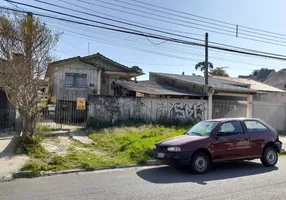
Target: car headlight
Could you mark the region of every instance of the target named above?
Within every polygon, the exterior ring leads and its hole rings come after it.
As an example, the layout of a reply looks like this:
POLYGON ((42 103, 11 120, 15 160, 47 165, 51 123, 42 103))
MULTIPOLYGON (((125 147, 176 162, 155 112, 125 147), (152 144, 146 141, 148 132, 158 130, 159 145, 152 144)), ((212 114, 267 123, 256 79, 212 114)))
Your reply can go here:
POLYGON ((156 149, 156 145, 154 145, 153 149, 156 149))
POLYGON ((180 152, 181 150, 181 148, 179 147, 168 147, 167 150, 173 152, 180 152))

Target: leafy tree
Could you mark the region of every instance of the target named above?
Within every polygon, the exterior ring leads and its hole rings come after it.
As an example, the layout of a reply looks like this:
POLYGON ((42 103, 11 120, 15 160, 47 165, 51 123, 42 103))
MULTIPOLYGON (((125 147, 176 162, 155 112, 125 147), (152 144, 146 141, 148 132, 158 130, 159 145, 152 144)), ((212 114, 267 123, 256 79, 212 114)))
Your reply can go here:
POLYGON ((218 76, 229 77, 229 76, 225 69, 223 68, 225 67, 218 67, 214 69, 210 69, 210 70, 209 74, 213 76, 218 76))
POLYGON ((40 110, 39 105, 41 98, 40 88, 48 65, 53 59, 51 52, 51 50, 56 44, 59 38, 60 34, 54 33, 43 24, 38 18, 34 18, 30 13, 26 16, 18 13, 11 14, 5 13, 0 13, 0 77, 0 86, 6 93, 9 100, 14 106, 19 113, 22 119, 22 130, 21 137, 22 141, 28 141, 35 133, 36 124, 40 115, 40 110))

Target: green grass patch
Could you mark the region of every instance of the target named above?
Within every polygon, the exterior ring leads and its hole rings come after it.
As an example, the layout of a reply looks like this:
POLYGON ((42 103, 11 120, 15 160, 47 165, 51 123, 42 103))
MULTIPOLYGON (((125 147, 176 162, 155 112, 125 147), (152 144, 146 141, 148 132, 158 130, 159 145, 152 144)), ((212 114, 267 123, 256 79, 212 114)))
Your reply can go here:
POLYGON ((105 129, 99 132, 96 132, 88 136, 97 143, 96 144, 95 148, 106 153, 115 160, 119 161, 118 164, 129 163, 145 163, 147 160, 152 159, 152 152, 154 144, 159 141, 168 138, 176 136, 181 135, 186 131, 186 128, 171 127, 167 127, 156 125, 144 125, 137 128, 135 127, 124 127, 109 129, 105 129))
POLYGON ((181 135, 186 131, 186 127, 166 127, 158 125, 142 125, 138 127, 118 127, 102 129, 94 132, 88 136, 95 142, 91 144, 85 144, 75 141, 69 147, 67 155, 59 156, 46 152, 40 145, 35 145, 29 149, 29 154, 32 159, 24 166, 22 170, 30 170, 37 175, 41 171, 55 171, 71 169, 85 169, 87 170, 96 168, 122 166, 135 163, 142 164, 146 162, 147 160, 152 159, 152 152, 154 144, 159 141, 168 138, 181 135))

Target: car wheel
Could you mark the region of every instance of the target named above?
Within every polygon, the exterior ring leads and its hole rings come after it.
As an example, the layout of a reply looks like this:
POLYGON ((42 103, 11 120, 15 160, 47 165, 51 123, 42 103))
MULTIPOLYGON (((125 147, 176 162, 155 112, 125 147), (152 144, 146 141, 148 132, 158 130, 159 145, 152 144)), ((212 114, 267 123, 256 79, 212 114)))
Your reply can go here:
POLYGON ((211 164, 210 159, 206 154, 202 152, 199 152, 194 154, 191 160, 191 169, 194 173, 198 174, 202 174, 208 171, 210 167, 211 164))
POLYGON ((274 148, 270 147, 266 149, 265 149, 263 153, 263 158, 262 156, 261 161, 264 166, 271 167, 275 166, 278 160, 278 156, 277 152, 274 148))

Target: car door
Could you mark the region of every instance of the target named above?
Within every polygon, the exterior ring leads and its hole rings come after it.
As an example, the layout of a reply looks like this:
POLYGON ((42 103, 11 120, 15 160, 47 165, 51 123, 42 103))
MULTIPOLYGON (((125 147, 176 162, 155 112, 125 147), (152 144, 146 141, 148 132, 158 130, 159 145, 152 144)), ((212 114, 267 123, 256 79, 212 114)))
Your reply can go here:
POLYGON ((250 149, 249 153, 248 153, 250 157, 259 157, 262 155, 263 147, 265 140, 266 136, 270 131, 267 127, 260 122, 256 120, 246 120, 242 123, 244 123, 246 130, 246 134, 248 135, 250 143, 250 149))
POLYGON ((247 136, 244 131, 243 127, 240 121, 230 121, 222 123, 216 132, 214 138, 211 151, 212 151, 213 159, 217 161, 222 160, 240 159, 241 158, 247 157, 247 153, 250 149, 250 145, 249 140, 247 136))

